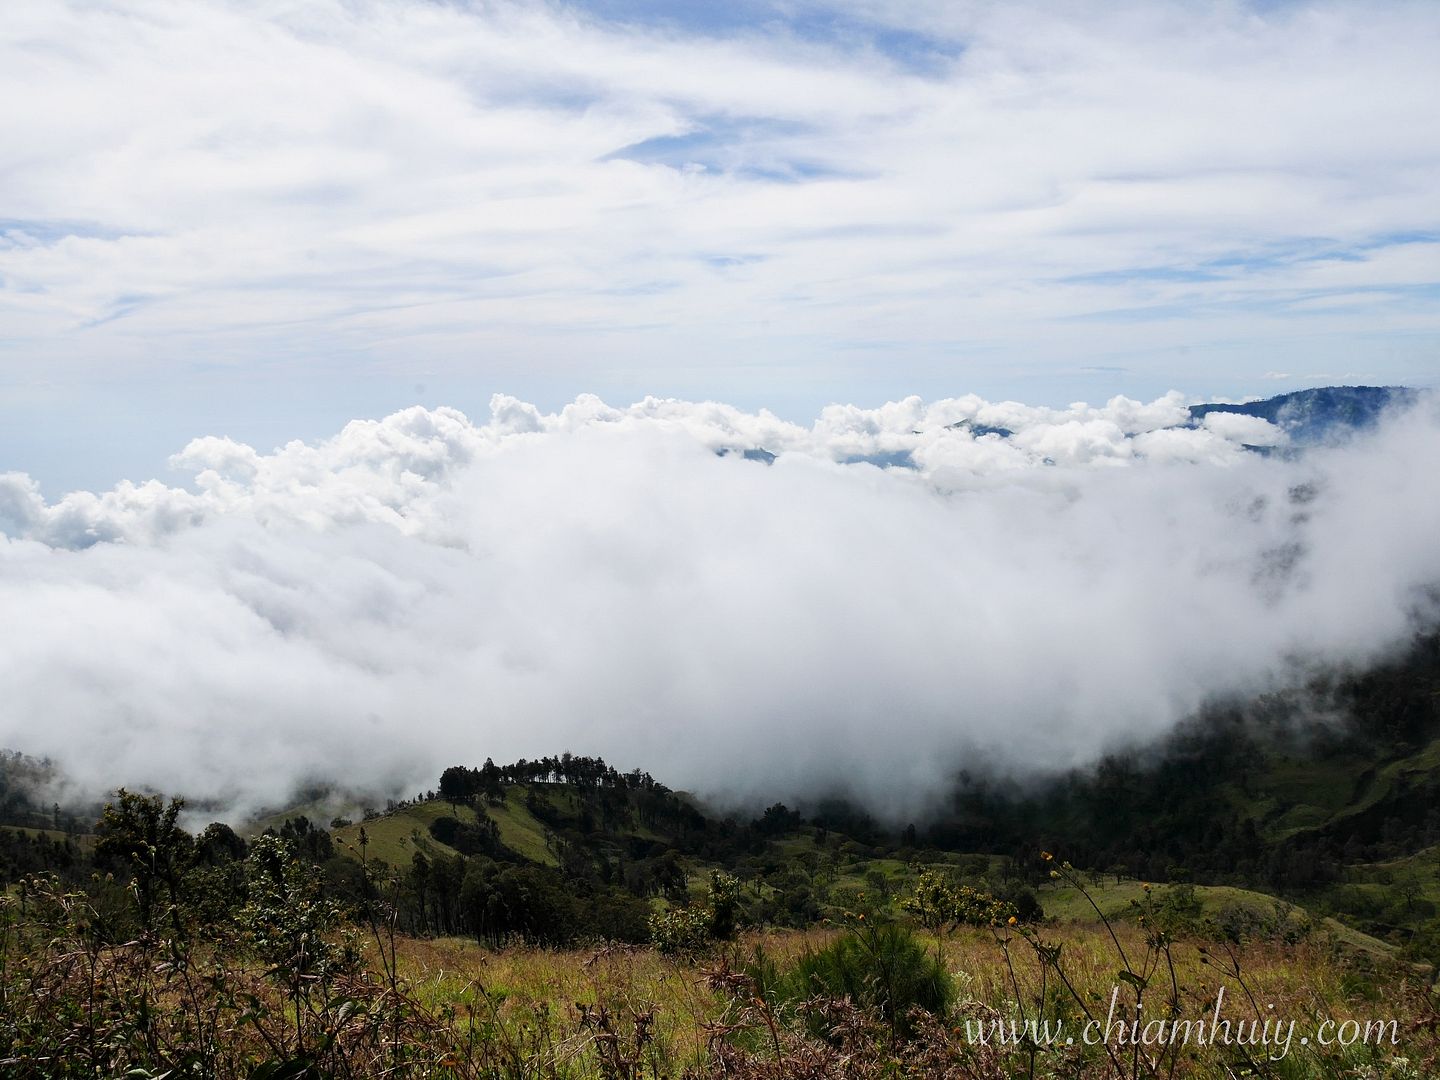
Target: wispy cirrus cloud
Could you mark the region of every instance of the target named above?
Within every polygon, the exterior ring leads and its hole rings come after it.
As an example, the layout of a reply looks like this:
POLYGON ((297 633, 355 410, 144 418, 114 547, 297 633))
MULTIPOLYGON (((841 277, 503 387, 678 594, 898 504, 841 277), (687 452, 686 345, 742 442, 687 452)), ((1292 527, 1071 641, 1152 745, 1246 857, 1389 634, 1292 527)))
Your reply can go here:
POLYGON ((885 385, 890 365, 929 358, 957 381, 1020 365, 1172 365, 1179 344, 1218 382, 1255 380, 1284 356, 1387 340, 1372 381, 1421 381, 1438 327, 1440 138, 1427 105, 1439 96, 1440 15, 1426 5, 878 5, 740 5, 726 18, 648 4, 172 4, 129 0, 108 5, 23 3, 10 7, 0 46, 0 92, 26 104, 0 119, 0 303, 3 359, 10 371, 152 371, 204 359, 235 367, 302 366, 341 357, 355 370, 484 372, 507 361, 602 385, 618 363, 720 394, 741 378, 783 396, 800 371, 851 396, 885 385))

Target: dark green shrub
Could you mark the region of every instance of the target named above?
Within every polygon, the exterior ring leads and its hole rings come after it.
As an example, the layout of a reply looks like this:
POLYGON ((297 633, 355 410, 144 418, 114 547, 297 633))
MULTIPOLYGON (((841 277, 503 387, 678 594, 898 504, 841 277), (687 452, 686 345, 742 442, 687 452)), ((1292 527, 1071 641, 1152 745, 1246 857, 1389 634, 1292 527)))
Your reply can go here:
POLYGON ((739 880, 733 876, 718 870, 712 870, 709 889, 710 933, 715 940, 731 940, 737 932, 737 924, 740 914, 740 902, 741 888, 739 880))
MULTIPOLYGON (((953 985, 943 967, 907 927, 894 923, 859 926, 825 948, 804 954, 776 988, 780 997, 796 1002, 814 997, 847 998, 859 1006, 877 1009, 896 1035, 903 1036, 910 1032, 909 1013, 916 1008, 941 1016, 953 998, 953 985)), ((767 972, 767 983, 774 977, 767 972)))
POLYGON ((616 941, 632 943, 643 943, 650 940, 649 905, 619 887, 599 888, 584 902, 584 922, 588 929, 585 936, 605 941, 616 941))
POLYGON ((1199 927, 1203 914, 1203 904, 1193 885, 1185 883, 1170 886, 1160 891, 1156 897, 1154 915, 1160 926, 1170 932, 1192 931, 1199 927))

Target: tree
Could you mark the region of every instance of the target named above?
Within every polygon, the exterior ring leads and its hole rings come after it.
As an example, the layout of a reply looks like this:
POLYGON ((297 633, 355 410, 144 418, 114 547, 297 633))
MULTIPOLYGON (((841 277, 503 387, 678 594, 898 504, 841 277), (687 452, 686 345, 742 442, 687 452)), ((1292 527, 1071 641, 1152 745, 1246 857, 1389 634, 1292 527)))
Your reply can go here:
POLYGON ((487 757, 478 774, 478 787, 480 792, 489 802, 497 804, 504 802, 503 775, 501 769, 495 765, 492 759, 487 757))
POLYGON ((227 824, 216 822, 206 827, 196 839, 195 857, 197 861, 212 865, 219 865, 245 859, 247 846, 244 840, 227 824))
POLYGON ((442 772, 439 783, 439 795, 458 809, 458 805, 467 804, 472 800, 475 788, 473 771, 462 766, 450 766, 442 772))
POLYGON ((333 976, 357 967, 360 954, 348 943, 336 944, 331 940, 342 914, 338 904, 323 895, 321 882, 312 867, 298 858, 293 841, 268 832, 255 839, 246 861, 249 899, 239 918, 255 951, 269 967, 268 975, 284 987, 294 1009, 297 1057, 304 1054, 305 1008, 315 991, 326 992, 333 976))
POLYGON ((982 927, 1001 924, 1017 912, 1014 906, 969 886, 955 884, 933 870, 928 869, 921 872, 912 892, 902 903, 902 908, 913 916, 925 927, 938 935, 961 925, 982 927))
POLYGON ((140 924, 144 931, 153 929, 156 901, 162 895, 168 899, 172 926, 179 933, 179 897, 181 877, 192 861, 194 841, 176 823, 184 804, 182 799, 171 799, 168 806, 161 795, 143 796, 121 788, 115 793, 116 801, 105 808, 97 827, 96 855, 114 859, 130 869, 140 924))

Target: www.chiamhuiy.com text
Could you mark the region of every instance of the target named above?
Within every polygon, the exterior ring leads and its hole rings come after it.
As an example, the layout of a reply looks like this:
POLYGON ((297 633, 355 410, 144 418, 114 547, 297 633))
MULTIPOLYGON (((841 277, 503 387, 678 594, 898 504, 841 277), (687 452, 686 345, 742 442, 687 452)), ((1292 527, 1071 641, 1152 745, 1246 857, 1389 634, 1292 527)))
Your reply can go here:
POLYGON ((1225 1015, 1225 988, 1218 989, 1214 1005, 1198 1016, 1186 1018, 1161 1016, 1145 1019, 1120 1000, 1120 988, 1113 988, 1104 1019, 1097 1014, 1078 1024, 1057 1019, 966 1019, 962 1030, 968 1043, 1002 1046, 1037 1045, 1043 1046, 1074 1045, 1142 1048, 1232 1046, 1278 1061, 1287 1057, 1294 1046, 1340 1048, 1359 1045, 1398 1045, 1398 1021, 1394 1019, 1327 1019, 1303 1026, 1297 1021, 1276 1016, 1229 1017, 1225 1015))

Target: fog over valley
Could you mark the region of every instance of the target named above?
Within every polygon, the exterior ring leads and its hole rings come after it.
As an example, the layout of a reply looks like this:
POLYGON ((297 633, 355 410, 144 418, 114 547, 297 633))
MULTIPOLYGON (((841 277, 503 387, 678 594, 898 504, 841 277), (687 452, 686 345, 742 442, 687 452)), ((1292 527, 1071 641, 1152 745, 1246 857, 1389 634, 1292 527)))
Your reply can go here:
POLYGON ((1207 701, 1293 684, 1315 665, 1364 665, 1395 651, 1435 615, 1440 569, 1440 421, 1431 398, 1335 445, 1306 446, 1294 426, 1232 411, 1194 415, 1181 395, 1049 410, 970 397, 826 409, 809 428, 717 404, 651 399, 620 409, 586 396, 553 415, 498 394, 486 419, 417 407, 266 453, 218 436, 195 439, 171 460, 177 477, 49 498, 23 473, 0 476, 0 745, 54 758, 82 790, 141 784, 223 804, 232 815, 285 801, 298 785, 324 780, 358 792, 407 794, 430 787, 443 766, 571 751, 597 755, 716 800, 749 804, 843 791, 890 821, 924 814, 962 767, 1027 775, 1088 763, 1114 747, 1157 739, 1207 701))

